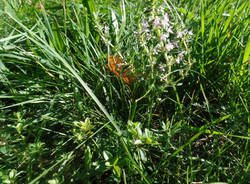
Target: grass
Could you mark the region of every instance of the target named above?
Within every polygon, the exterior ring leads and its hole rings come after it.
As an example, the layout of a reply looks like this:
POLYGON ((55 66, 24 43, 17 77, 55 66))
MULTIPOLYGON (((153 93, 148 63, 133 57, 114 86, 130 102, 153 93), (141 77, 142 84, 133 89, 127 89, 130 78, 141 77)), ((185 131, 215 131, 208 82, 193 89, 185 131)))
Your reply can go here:
POLYGON ((123 1, 58 1, 54 0, 38 2, 6 0, 0 2, 0 133, 0 183, 163 183, 246 183, 250 180, 249 169, 249 117, 248 98, 249 32, 248 28, 249 2, 241 0, 201 0, 123 1), (129 85, 125 83, 122 75, 117 77, 108 68, 107 54, 122 58, 126 66, 119 73, 126 71, 137 80, 129 85))

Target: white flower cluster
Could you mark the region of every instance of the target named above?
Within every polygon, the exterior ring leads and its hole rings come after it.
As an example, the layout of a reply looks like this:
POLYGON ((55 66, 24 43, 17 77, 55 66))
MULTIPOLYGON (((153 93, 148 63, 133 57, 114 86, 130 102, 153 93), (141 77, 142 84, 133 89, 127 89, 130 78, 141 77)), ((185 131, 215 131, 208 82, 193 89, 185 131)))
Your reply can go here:
POLYGON ((171 21, 171 17, 167 12, 167 7, 165 10, 162 5, 161 8, 152 11, 150 16, 143 18, 140 24, 140 29, 139 33, 141 43, 150 59, 150 63, 148 66, 154 67, 154 73, 157 68, 161 75, 161 79, 166 81, 166 76, 170 72, 174 65, 177 67, 182 67, 179 65, 186 65, 187 62, 184 60, 187 58, 189 47, 188 49, 188 44, 192 38, 193 32, 189 31, 181 24, 176 21, 176 18, 171 21), (165 59, 160 58, 159 60, 160 56, 164 56, 165 59))

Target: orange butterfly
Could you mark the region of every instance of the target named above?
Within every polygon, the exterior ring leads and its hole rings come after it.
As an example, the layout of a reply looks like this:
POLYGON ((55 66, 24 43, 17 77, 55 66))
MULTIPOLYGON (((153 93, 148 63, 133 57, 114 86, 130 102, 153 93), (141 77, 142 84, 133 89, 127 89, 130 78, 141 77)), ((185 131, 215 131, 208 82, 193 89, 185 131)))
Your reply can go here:
POLYGON ((123 68, 125 65, 124 60, 123 62, 122 58, 110 55, 109 54, 106 58, 109 63, 109 65, 106 65, 112 73, 114 73, 118 78, 122 77, 125 83, 129 85, 132 83, 134 83, 136 81, 136 77, 131 73, 131 70, 127 69, 123 69, 123 68))

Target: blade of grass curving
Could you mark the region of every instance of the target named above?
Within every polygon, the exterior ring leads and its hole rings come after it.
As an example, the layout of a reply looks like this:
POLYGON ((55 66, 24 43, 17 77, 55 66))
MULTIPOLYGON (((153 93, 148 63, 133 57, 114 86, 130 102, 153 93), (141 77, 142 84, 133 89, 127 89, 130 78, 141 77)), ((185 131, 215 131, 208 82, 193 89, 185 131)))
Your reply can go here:
MULTIPOLYGON (((0 39, 0 44, 2 42, 7 42, 13 39, 19 38, 24 34, 20 33, 22 34, 12 35, 11 35, 7 37, 0 39)), ((5 44, 7 43, 3 43, 5 44)))
MULTIPOLYGON (((165 165, 168 161, 181 151, 187 146, 195 140, 202 134, 206 132, 204 131, 211 125, 216 124, 226 119, 227 119, 233 115, 231 114, 224 116, 218 119, 216 119, 216 120, 206 124, 207 125, 204 125, 200 128, 198 133, 196 134, 191 138, 183 145, 179 148, 164 161, 160 166, 161 167, 165 165)), ((157 173, 159 169, 158 169, 153 173, 155 174, 157 173)))
MULTIPOLYGON (((14 10, 13 12, 10 7, 6 6, 6 10, 5 10, 8 16, 16 22, 28 33, 26 36, 27 38, 37 44, 40 48, 44 49, 44 53, 45 52, 51 56, 52 56, 63 63, 66 68, 70 72, 69 74, 73 75, 80 83, 82 86, 87 92, 95 102, 109 120, 115 128, 117 132, 117 134, 120 138, 121 142, 129 157, 133 164, 145 181, 146 183, 150 183, 146 177, 142 172, 130 153, 125 140, 121 137, 122 133, 120 129, 114 119, 107 111, 104 106, 103 106, 99 100, 88 86, 81 78, 69 63, 50 45, 36 34, 25 26, 15 15, 15 14, 14 10)), ((44 15, 46 16, 45 12, 44 15)))
POLYGON ((172 157, 178 153, 182 150, 183 150, 184 147, 192 142, 202 134, 205 133, 206 128, 210 126, 211 125, 216 124, 226 119, 227 119, 232 116, 232 114, 228 114, 230 115, 227 115, 216 120, 206 124, 207 125, 203 125, 199 130, 201 131, 199 132, 190 139, 187 143, 182 146, 171 155, 170 157, 172 157))
POLYGON ((88 87, 87 83, 85 83, 73 68, 69 65, 67 61, 56 52, 54 48, 51 47, 48 43, 44 41, 38 36, 21 23, 19 20, 15 19, 12 15, 7 12, 9 16, 19 24, 24 30, 28 32, 31 36, 26 35, 28 39, 32 40, 34 42, 42 48, 49 54, 53 56, 64 64, 64 65, 73 75, 80 83, 92 98, 103 112, 106 116, 112 123, 113 125, 116 129, 118 133, 118 135, 121 135, 121 132, 119 128, 115 122, 114 121, 113 117, 110 115, 109 114, 104 107, 100 102, 97 97, 93 94, 92 90, 88 87), (32 38, 33 37, 35 38, 32 38))
POLYGON ((118 21, 116 15, 116 13, 114 9, 111 9, 112 24, 113 25, 116 37, 116 43, 119 43, 118 34, 119 30, 119 26, 118 21))
POLYGON ((247 62, 248 60, 249 62, 250 50, 250 39, 248 39, 247 45, 244 52, 243 61, 244 66, 247 62))
POLYGON ((14 107, 26 104, 37 103, 46 103, 49 101, 45 99, 47 98, 42 97, 41 98, 37 98, 30 100, 19 103, 18 103, 11 105, 0 108, 0 110, 1 110, 14 107))
POLYGON ((204 4, 204 0, 201 0, 201 8, 200 12, 201 20, 201 30, 200 28, 201 34, 201 41, 202 39, 201 48, 202 46, 201 56, 200 60, 199 60, 201 68, 201 73, 204 74, 205 72, 205 67, 204 69, 205 61, 205 42, 204 38, 205 32, 205 17, 204 4))
POLYGON ((174 13, 172 11, 173 8, 175 11, 175 15, 177 15, 178 19, 178 20, 181 24, 183 28, 184 27, 184 23, 180 15, 177 10, 177 7, 173 4, 171 0, 166 0, 168 1, 165 0, 165 2, 168 7, 168 8, 172 13, 173 15, 174 13))
POLYGON ((221 32, 225 32, 230 24, 234 16, 236 9, 237 11, 239 0, 237 1, 237 5, 234 7, 236 8, 234 8, 230 11, 230 15, 225 22, 223 31, 221 32))
MULTIPOLYGON (((219 135, 223 135, 231 137, 243 139, 250 140, 250 137, 246 136, 245 136, 230 134, 222 132, 214 131, 215 130, 204 129, 204 131, 203 129, 204 133, 209 134, 219 135)), ((199 128, 191 126, 184 126, 186 125, 182 126, 183 129, 192 130, 190 131, 196 132, 200 132, 200 129, 202 128, 199 128)))
POLYGON ((204 40, 205 28, 205 19, 204 4, 204 0, 201 0, 201 28, 202 40, 204 40))
POLYGON ((122 17, 121 24, 120 28, 118 32, 117 39, 118 42, 116 43, 119 43, 119 41, 124 32, 126 24, 126 12, 124 0, 122 0, 121 5, 122 14, 121 17, 122 17))
POLYGON ((210 108, 209 102, 207 98, 202 84, 200 82, 200 88, 202 93, 205 100, 205 104, 207 108, 207 110, 209 114, 210 119, 212 119, 213 118, 211 113, 210 108))
POLYGON ((97 10, 96 4, 94 0, 88 0, 88 6, 90 15, 92 16, 91 19, 95 19, 93 18, 94 14, 98 11, 97 10))
POLYGON ((30 182, 29 183, 29 184, 33 184, 37 182, 38 182, 38 180, 47 175, 49 171, 53 170, 57 165, 64 161, 65 158, 63 158, 59 160, 53 165, 49 168, 42 172, 40 175, 30 182))

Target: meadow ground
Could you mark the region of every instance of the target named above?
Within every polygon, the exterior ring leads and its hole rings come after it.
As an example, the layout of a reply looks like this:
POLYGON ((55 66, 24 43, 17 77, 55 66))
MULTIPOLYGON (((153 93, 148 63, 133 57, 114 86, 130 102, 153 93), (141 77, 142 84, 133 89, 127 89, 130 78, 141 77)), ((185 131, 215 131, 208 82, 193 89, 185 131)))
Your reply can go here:
POLYGON ((46 1, 2 0, 0 4, 0 184, 39 183, 55 184, 60 183, 154 183, 222 183, 245 184, 250 181, 249 166, 249 134, 248 79, 250 46, 249 35, 249 2, 244 0, 114 0, 93 1, 75 0, 69 1, 50 0, 46 1))

